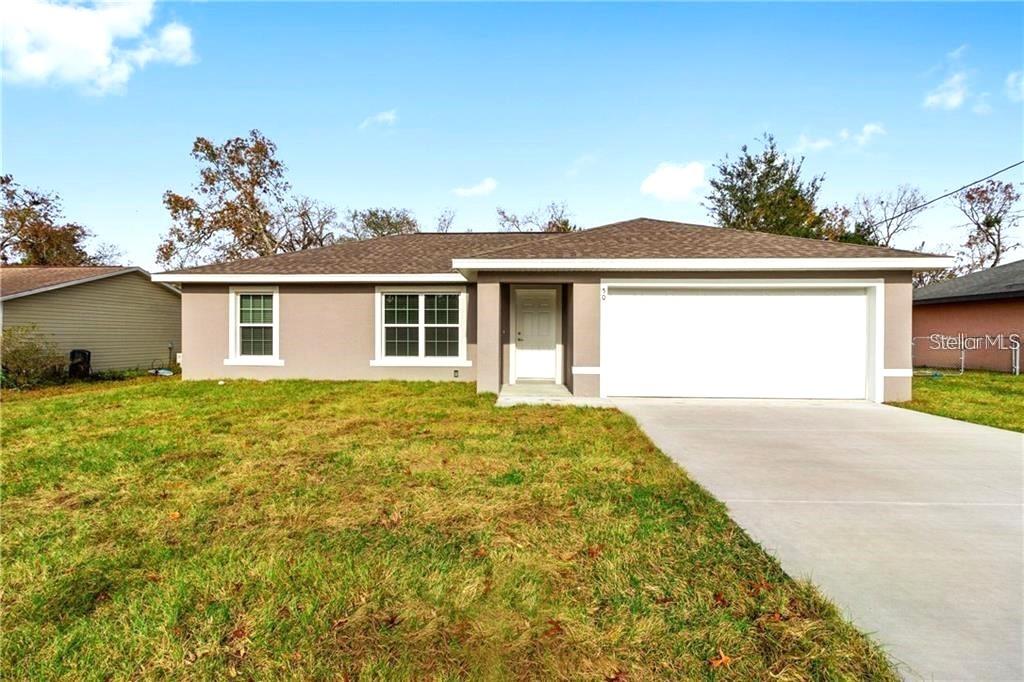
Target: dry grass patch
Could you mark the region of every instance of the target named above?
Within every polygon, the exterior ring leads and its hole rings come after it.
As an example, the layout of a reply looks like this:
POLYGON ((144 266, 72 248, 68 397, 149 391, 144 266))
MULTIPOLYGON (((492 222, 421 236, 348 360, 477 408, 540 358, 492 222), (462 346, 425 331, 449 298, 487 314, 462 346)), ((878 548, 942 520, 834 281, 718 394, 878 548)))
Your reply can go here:
POLYGON ((4 405, 3 666, 12 676, 32 678, 125 677, 437 679, 472 678, 583 679, 892 679, 884 656, 808 586, 794 582, 727 517, 724 508, 653 447, 631 419, 615 411, 537 407, 500 410, 461 384, 268 382, 193 383, 141 381, 20 396, 4 405))

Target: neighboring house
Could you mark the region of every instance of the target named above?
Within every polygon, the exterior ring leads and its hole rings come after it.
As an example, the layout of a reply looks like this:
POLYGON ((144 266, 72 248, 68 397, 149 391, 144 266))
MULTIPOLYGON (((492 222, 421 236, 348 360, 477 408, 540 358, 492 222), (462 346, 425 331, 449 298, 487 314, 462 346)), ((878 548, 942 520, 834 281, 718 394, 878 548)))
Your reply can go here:
POLYGON ((3 329, 24 325, 34 325, 55 343, 59 351, 67 357, 72 349, 90 350, 92 370, 165 367, 181 349, 181 293, 172 286, 152 282, 148 273, 140 268, 115 266, 77 267, 5 266, 0 269, 0 317, 3 329))
POLYGON ((912 271, 951 266, 951 259, 904 251, 638 218, 574 233, 425 233, 347 242, 324 248, 158 274, 154 280, 182 285, 183 375, 186 379, 236 378, 415 379, 475 381, 480 392, 497 392, 505 384, 540 382, 562 384, 577 396, 668 396, 904 400, 910 397, 912 367, 910 358, 912 271))
POLYGON ((914 291, 914 366, 943 367, 960 367, 962 348, 964 365, 968 369, 1013 370, 1014 354, 1012 347, 1024 340, 1024 261, 1018 261, 923 287, 914 291))

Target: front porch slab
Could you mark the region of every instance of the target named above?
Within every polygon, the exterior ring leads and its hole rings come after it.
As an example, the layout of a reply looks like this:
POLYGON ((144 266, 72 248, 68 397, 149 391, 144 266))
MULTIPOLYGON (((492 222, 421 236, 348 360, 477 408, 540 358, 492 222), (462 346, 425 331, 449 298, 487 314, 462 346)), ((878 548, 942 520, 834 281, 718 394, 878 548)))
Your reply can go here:
POLYGON ((608 399, 588 397, 580 397, 572 395, 564 385, 544 382, 523 382, 515 384, 503 384, 496 403, 497 407, 508 407, 518 405, 560 405, 613 408, 612 403, 608 399))

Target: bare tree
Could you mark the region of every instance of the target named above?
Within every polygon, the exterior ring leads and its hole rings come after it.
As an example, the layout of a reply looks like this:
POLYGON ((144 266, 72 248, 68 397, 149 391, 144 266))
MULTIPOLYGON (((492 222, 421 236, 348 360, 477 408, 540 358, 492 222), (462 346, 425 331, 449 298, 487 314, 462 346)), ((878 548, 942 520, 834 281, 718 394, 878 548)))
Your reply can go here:
POLYGON ((336 209, 319 203, 309 197, 294 197, 280 209, 280 232, 279 249, 282 253, 321 247, 330 245, 340 241, 340 226, 336 209))
POLYGON ((920 206, 926 200, 917 188, 905 184, 898 186, 893 192, 869 196, 862 195, 857 197, 853 211, 854 222, 862 225, 870 232, 873 243, 891 248, 896 237, 917 227, 916 220, 922 210, 920 206))
POLYGON ((502 231, 523 232, 571 232, 580 229, 572 223, 565 203, 551 202, 551 203, 531 213, 519 215, 510 212, 500 207, 496 209, 499 227, 502 231))
POLYGON ((349 211, 346 229, 347 234, 351 238, 360 240, 386 236, 415 233, 420 231, 418 222, 409 210, 396 208, 372 208, 361 210, 349 211))
POLYGON ((1017 205, 1022 196, 1012 183, 993 180, 967 188, 957 194, 954 199, 957 206, 968 222, 964 225, 970 232, 963 246, 962 255, 968 267, 968 272, 997 266, 1006 253, 1020 246, 1014 239, 1013 233, 1018 225, 1020 214, 1017 205))
MULTIPOLYGON (((941 270, 937 270, 917 271, 913 273, 912 278, 913 287, 917 288, 929 285, 938 282, 951 279, 966 273, 961 272, 961 265, 959 262, 952 267, 941 270)), ((952 247, 944 243, 931 247, 927 246, 925 242, 922 242, 912 250, 925 254, 943 254, 952 252, 952 247)))
POLYGON ((436 223, 436 231, 439 233, 447 233, 451 231, 455 216, 455 211, 450 208, 445 208, 438 217, 436 223))

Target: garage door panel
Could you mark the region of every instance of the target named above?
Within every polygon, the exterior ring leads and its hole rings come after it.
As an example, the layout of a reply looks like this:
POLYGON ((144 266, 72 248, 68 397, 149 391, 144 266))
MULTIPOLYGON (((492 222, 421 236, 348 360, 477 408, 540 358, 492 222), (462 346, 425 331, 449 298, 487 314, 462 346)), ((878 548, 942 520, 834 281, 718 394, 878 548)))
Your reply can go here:
POLYGON ((866 291, 857 289, 795 289, 791 290, 707 289, 648 289, 610 288, 603 314, 607 315, 602 342, 602 380, 607 396, 802 398, 865 398, 868 337, 868 309, 866 291))

